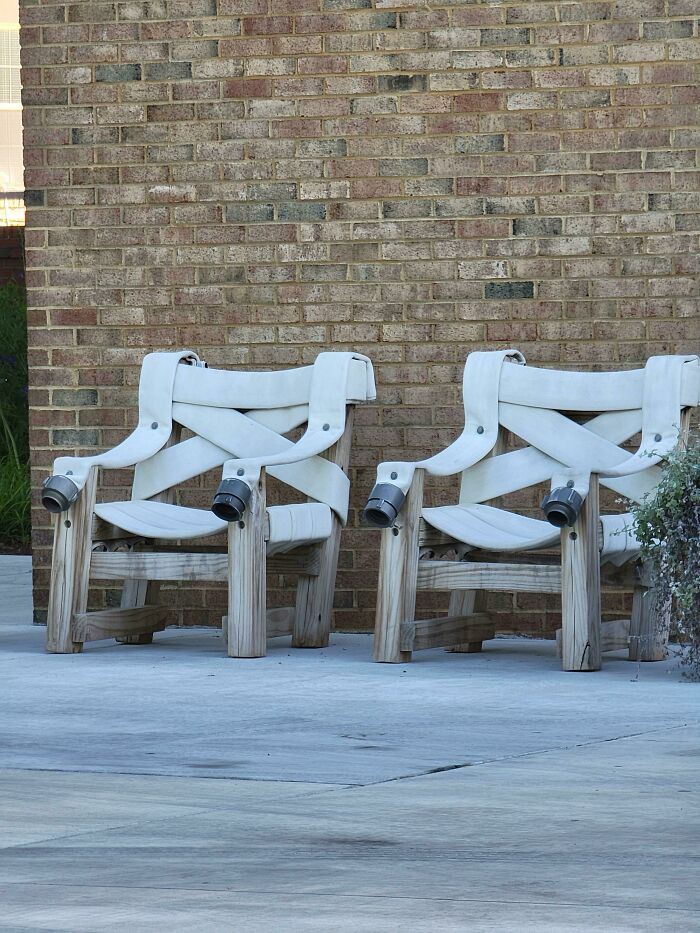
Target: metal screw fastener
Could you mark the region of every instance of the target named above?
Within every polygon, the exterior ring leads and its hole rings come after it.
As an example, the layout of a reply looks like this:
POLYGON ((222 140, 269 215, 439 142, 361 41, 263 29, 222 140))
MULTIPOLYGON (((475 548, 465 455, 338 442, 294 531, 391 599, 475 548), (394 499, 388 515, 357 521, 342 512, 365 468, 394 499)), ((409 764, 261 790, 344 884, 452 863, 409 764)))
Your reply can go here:
POLYGON ((570 488, 573 488, 575 484, 573 480, 569 480, 566 485, 570 488))
POLYGON ((394 471, 390 474, 390 478, 395 481, 398 477, 398 473, 394 471))
POLYGON ((243 476, 245 474, 245 470, 243 468, 239 468, 237 471, 237 475, 239 476, 243 476))
POLYGON ((477 434, 481 435, 482 434, 484 433, 484 427, 480 425, 480 426, 477 427, 477 434))
POLYGON ((327 431, 330 429, 330 425, 328 423, 324 423, 322 427, 323 431, 327 431))
POLYGON ((660 442, 662 439, 662 435, 657 433, 654 438, 654 439, 656 442, 660 442))
POLYGON ((156 429, 159 427, 158 422, 154 422, 151 424, 151 428, 155 430, 156 429))

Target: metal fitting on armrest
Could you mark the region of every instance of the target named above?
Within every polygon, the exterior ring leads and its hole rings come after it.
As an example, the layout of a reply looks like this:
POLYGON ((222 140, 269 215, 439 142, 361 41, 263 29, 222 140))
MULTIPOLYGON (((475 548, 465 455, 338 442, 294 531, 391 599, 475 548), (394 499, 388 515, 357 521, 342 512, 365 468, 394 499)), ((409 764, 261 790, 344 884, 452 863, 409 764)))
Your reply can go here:
POLYGON ((568 486, 554 489, 542 499, 541 506, 549 523, 556 527, 561 528, 567 525, 572 527, 577 519, 582 508, 584 500, 576 490, 568 486))
POLYGON ((43 507, 51 513, 57 514, 68 510, 73 503, 77 501, 80 491, 77 485, 67 477, 59 475, 49 477, 44 481, 41 494, 41 500, 43 507))
POLYGON ((241 520, 251 496, 251 490, 247 483, 240 479, 230 478, 221 482, 212 502, 211 510, 219 519, 229 522, 237 522, 241 520))
POLYGON ((364 511, 364 515, 368 522, 378 527, 387 528, 393 525, 405 499, 405 495, 399 487, 389 483, 378 483, 374 488, 369 497, 364 511))

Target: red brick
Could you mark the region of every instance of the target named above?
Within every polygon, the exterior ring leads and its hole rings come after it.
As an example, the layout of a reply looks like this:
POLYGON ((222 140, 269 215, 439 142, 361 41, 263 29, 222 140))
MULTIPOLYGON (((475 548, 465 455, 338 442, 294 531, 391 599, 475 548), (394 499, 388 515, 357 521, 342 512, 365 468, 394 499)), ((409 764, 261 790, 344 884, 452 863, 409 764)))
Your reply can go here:
POLYGON ((245 17, 242 21, 242 30, 244 35, 254 35, 269 36, 277 34, 291 34, 293 30, 293 21, 291 17, 257 16, 245 17))
POLYGON ((249 98, 259 98, 270 97, 272 93, 272 81, 268 78, 236 78, 223 81, 223 96, 242 99, 249 98))
POLYGON ((504 95, 493 92, 476 92, 468 94, 459 95, 454 98, 454 107, 457 112, 473 111, 488 111, 504 109, 505 101, 504 95))

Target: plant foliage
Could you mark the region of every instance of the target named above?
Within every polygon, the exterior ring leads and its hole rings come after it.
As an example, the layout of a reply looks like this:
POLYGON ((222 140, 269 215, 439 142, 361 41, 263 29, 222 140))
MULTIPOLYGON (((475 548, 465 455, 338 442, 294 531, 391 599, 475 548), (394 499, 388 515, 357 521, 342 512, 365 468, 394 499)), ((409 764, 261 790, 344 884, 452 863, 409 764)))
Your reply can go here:
POLYGON ((30 537, 30 486, 28 458, 26 297, 23 289, 12 281, 0 287, 0 542, 28 545, 30 537))
POLYGON ((30 543, 30 479, 28 462, 20 457, 14 440, 5 417, 0 408, 0 441, 9 451, 0 457, 0 541, 25 546, 30 543))
POLYGON ((700 680, 700 438, 696 432, 667 457, 660 482, 654 492, 640 504, 632 506, 636 535, 641 545, 640 557, 650 562, 654 582, 656 603, 661 618, 663 608, 672 604, 681 642, 685 645, 684 662, 687 666, 689 679, 700 680))
POLYGON ((26 300, 24 290, 12 281, 0 287, 0 410, 4 418, 4 429, 0 434, 0 456, 7 454, 14 445, 20 457, 26 460, 28 454, 27 379, 27 335, 26 300), (8 440, 10 432, 14 441, 12 446, 8 440))

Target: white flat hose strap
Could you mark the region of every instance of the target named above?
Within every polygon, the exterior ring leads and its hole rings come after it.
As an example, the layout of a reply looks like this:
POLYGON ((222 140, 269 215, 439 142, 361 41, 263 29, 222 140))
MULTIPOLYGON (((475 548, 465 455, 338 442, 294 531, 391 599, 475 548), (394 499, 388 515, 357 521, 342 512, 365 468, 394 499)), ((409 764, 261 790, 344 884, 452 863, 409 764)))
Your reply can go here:
MULTIPOLYGON (((185 507, 152 501, 131 500, 96 504, 95 513, 106 521, 130 533, 145 537, 166 540, 185 540, 210 536, 226 530, 228 523, 217 518, 210 510, 185 507)), ((332 528, 331 510, 326 505, 317 503, 306 503, 270 507, 268 511, 270 534, 267 550, 277 553, 304 544, 322 540, 330 535, 332 528)))
POLYGON ((434 456, 416 463, 409 463, 400 461, 380 463, 377 469, 377 483, 391 483, 407 494, 416 470, 422 469, 435 476, 450 476, 461 472, 479 461, 492 450, 498 438, 498 400, 501 375, 504 363, 516 363, 525 366, 525 357, 517 350, 493 350, 470 353, 464 366, 462 389, 464 400, 464 429, 456 441, 434 456))
POLYGON ((626 477, 648 470, 660 462, 677 444, 680 426, 683 368, 685 364, 693 364, 698 358, 692 355, 650 357, 645 366, 642 393, 642 434, 639 449, 632 455, 617 449, 618 457, 613 456, 612 450, 607 464, 598 460, 592 451, 582 454, 581 459, 567 469, 553 474, 551 484, 553 489, 572 483, 575 490, 583 497, 588 493, 591 472, 595 472, 604 478, 626 477), (590 462, 586 464, 587 455, 593 454, 590 462))
POLYGON ((642 403, 642 436, 638 451, 610 469, 601 471, 601 475, 610 477, 626 475, 642 471, 657 463, 672 451, 678 441, 682 403, 681 398, 684 365, 698 365, 698 356, 694 355, 650 357, 645 367, 642 403))
POLYGON ((189 350, 170 353, 152 353, 145 356, 142 365, 139 387, 139 421, 133 432, 120 444, 107 452, 87 457, 58 457, 54 464, 54 475, 67 475, 70 471, 70 478, 80 490, 84 485, 91 467, 122 468, 133 465, 151 456, 161 449, 170 437, 172 426, 172 395, 177 370, 182 361, 200 362, 197 354, 189 350))
POLYGON ((499 421, 499 389, 502 370, 505 363, 525 364, 525 359, 519 351, 511 349, 503 351, 480 351, 469 354, 465 366, 463 380, 463 391, 465 415, 465 425, 461 436, 445 449, 434 456, 419 462, 388 462, 380 464, 377 471, 377 482, 395 484, 406 494, 410 486, 415 470, 421 468, 433 475, 446 476, 461 472, 480 460, 492 450, 498 437, 499 421))
POLYGON ((639 552, 640 546, 634 532, 634 519, 630 513, 603 515, 600 519, 603 535, 603 542, 601 554, 602 559, 618 566, 623 564, 639 552))
POLYGON ((324 540, 330 536, 333 527, 332 512, 324 503, 305 503, 282 506, 272 506, 268 509, 269 525, 269 537, 267 547, 267 554, 282 553, 302 545, 324 540))
POLYGON ((284 406, 304 405, 308 403, 313 366, 306 366, 294 369, 262 372, 208 369, 185 369, 178 371, 173 392, 173 400, 182 403, 241 410, 254 409, 274 409, 284 406))
MULTIPOLYGON (((460 494, 460 503, 467 505, 487 501, 550 480, 555 473, 564 469, 566 465, 543 452, 534 446, 507 452, 494 457, 487 457, 463 473, 460 494)), ((641 430, 642 415, 640 409, 635 410, 607 411, 585 423, 585 430, 615 445, 622 444, 641 430)), ((660 467, 652 466, 643 472, 619 478, 602 478, 601 484, 634 501, 639 501, 658 484, 660 477, 660 467)), ((550 433, 556 436, 560 433, 556 428, 550 433)), ((627 454, 621 450, 620 459, 627 454)))
POLYGON ((422 517, 433 527, 455 539, 473 547, 499 551, 520 551, 551 546, 559 540, 560 532, 547 522, 481 504, 427 508, 422 510, 422 517))
MULTIPOLYGON (((355 360, 363 361, 367 369, 367 393, 370 398, 374 393, 374 381, 371 361, 360 353, 322 352, 315 360, 311 379, 309 403, 309 418, 306 431, 298 442, 283 452, 228 461, 224 466, 223 478, 238 477, 249 483, 254 482, 261 468, 275 467, 306 460, 326 450, 340 439, 345 428, 350 368, 355 360)), ((343 483, 346 500, 350 484, 343 483)), ((340 469, 340 474, 347 479, 340 469)))
MULTIPOLYGON (((171 488, 221 465, 239 451, 233 446, 229 449, 218 446, 200 435, 196 435, 172 446, 163 448, 147 460, 137 465, 134 475, 132 499, 148 499, 164 490, 171 488)), ((282 435, 308 421, 308 404, 285 409, 246 411, 244 417, 282 435)), ((177 402, 173 406, 173 418, 177 423, 177 411, 196 412, 191 422, 199 427, 201 419, 195 415, 203 409, 199 406, 181 406, 177 402)), ((251 455, 257 451, 251 450, 251 455)), ((325 501, 322 496, 319 501, 325 501)))
MULTIPOLYGON (((447 506, 423 509, 422 516, 431 526, 472 547, 503 552, 538 549, 555 545, 559 539, 561 533, 546 522, 484 505, 473 505, 447 506)), ((639 551, 639 544, 634 534, 632 516, 628 513, 601 516, 600 520, 603 534, 602 559, 621 566, 639 551)))
MULTIPOLYGON (((338 466, 318 456, 307 457, 303 462, 285 462, 300 459, 295 444, 280 435, 302 423, 310 421, 309 404, 311 394, 325 402, 322 386, 334 384, 338 398, 334 403, 345 427, 345 398, 341 398, 344 378, 343 369, 347 365, 346 391, 356 400, 374 397, 375 389, 371 361, 357 354, 326 353, 327 371, 322 373, 322 365, 275 373, 241 373, 211 371, 199 369, 187 374, 178 373, 175 388, 176 397, 191 399, 194 403, 175 401, 172 413, 176 421, 198 435, 171 448, 166 448, 140 466, 134 480, 133 499, 144 499, 223 463, 232 458, 264 458, 266 465, 276 454, 284 454, 282 465, 269 468, 271 475, 333 509, 344 523, 347 516, 349 480, 338 466), (268 406, 273 404, 274 379, 277 379, 276 404, 280 407, 243 412, 236 410, 236 391, 249 405, 254 397, 250 389, 250 380, 255 381, 262 391, 261 402, 268 406), (316 372, 317 388, 313 390, 311 377, 316 372), (296 373, 301 373, 302 379, 290 379, 296 373), (223 407, 224 397, 233 407, 223 407), (337 363, 339 359, 344 363, 339 372, 337 363)), ((317 421, 321 421, 317 449, 325 449, 329 444, 330 423, 322 412, 317 414, 317 421), (323 424, 328 424, 329 432, 323 432, 323 424)), ((236 459, 236 472, 244 466, 236 459)))
MULTIPOLYGON (((311 365, 294 369, 259 372, 206 369, 185 369, 178 371, 173 392, 173 400, 179 402, 242 410, 274 410, 279 408, 307 405, 311 394, 311 384, 315 366, 311 365)), ((367 401, 376 397, 372 366, 368 358, 358 354, 352 354, 352 362, 349 368, 347 401, 367 401)), ((342 354, 334 353, 333 358, 342 354)))
MULTIPOLYGON (((231 452, 225 450, 199 435, 197 435, 162 449, 145 461, 137 465, 134 474, 131 498, 137 500, 147 500, 156 495, 222 465, 230 457, 231 452)), ((175 415, 177 404, 173 406, 175 415)))
MULTIPOLYGON (((233 409, 214 409, 204 406, 174 403, 173 414, 176 421, 198 435, 197 445, 192 438, 158 454, 158 471, 162 471, 168 486, 176 483, 184 470, 196 475, 222 463, 233 464, 233 476, 250 480, 251 470, 245 468, 244 464, 282 459, 281 465, 268 468, 270 474, 291 486, 332 508, 343 522, 347 516, 349 480, 338 465, 318 456, 307 456, 295 463, 296 444, 244 414, 233 409), (197 470, 194 458, 202 455, 201 468, 197 470), (177 462, 180 447, 184 447, 182 463, 177 462), (238 469, 244 469, 243 477, 238 476, 238 469)), ((134 498, 145 498, 144 494, 161 482, 149 470, 135 489, 140 495, 134 498)), ((326 432, 320 432, 319 449, 325 449, 326 432)))

